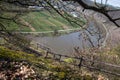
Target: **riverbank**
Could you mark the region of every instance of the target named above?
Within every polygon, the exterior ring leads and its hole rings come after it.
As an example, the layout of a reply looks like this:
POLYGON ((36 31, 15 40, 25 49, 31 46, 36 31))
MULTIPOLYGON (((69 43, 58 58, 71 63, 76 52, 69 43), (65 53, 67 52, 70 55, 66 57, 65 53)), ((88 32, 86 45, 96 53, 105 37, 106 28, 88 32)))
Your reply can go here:
POLYGON ((42 36, 42 37, 46 36, 44 37, 49 36, 58 36, 72 33, 77 32, 82 30, 81 27, 79 28, 70 29, 62 30, 56 30, 52 31, 54 30, 50 31, 46 31, 36 32, 15 32, 13 33, 18 33, 24 35, 28 35, 40 37, 42 36))
MULTIPOLYGON (((103 15, 98 13, 93 12, 92 15, 93 13, 92 17, 88 12, 88 15, 85 16, 90 17, 95 21, 96 21, 104 27, 99 26, 101 27, 99 28, 103 28, 103 31, 106 32, 105 37, 107 38, 105 38, 103 46, 107 46, 111 47, 109 46, 113 47, 118 46, 120 44, 119 40, 120 42, 120 28, 118 28, 118 27, 114 25, 115 24, 110 21, 108 21, 110 20, 103 15)), ((89 19, 89 18, 88 17, 88 19, 89 19)))
MULTIPOLYGON (((111 22, 106 20, 106 22, 102 22, 100 21, 97 23, 101 23, 99 24, 103 25, 102 29, 103 27, 106 33, 106 36, 104 42, 103 46, 104 44, 104 46, 108 46, 112 48, 113 47, 120 45, 120 41, 119 43, 120 39, 120 28, 119 28, 116 26, 111 22)), ((98 19, 94 19, 97 21, 98 21, 98 19)))

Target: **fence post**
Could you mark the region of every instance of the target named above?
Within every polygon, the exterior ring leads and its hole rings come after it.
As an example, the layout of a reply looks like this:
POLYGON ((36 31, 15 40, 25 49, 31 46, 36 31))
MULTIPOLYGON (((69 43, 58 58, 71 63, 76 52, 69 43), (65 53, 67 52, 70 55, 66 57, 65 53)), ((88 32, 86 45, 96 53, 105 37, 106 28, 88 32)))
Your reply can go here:
POLYGON ((61 59, 61 55, 59 55, 59 62, 61 59))
POLYGON ((49 52, 47 50, 45 57, 43 58, 47 58, 49 52))
POLYGON ((83 59, 83 57, 82 57, 79 59, 80 61, 78 65, 79 68, 81 68, 83 59))
POLYGON ((55 59, 55 54, 53 54, 53 59, 55 59))
POLYGON ((39 47, 39 43, 37 43, 37 51, 39 47))
POLYGON ((92 57, 91 66, 95 65, 94 64, 95 56, 93 55, 92 57))

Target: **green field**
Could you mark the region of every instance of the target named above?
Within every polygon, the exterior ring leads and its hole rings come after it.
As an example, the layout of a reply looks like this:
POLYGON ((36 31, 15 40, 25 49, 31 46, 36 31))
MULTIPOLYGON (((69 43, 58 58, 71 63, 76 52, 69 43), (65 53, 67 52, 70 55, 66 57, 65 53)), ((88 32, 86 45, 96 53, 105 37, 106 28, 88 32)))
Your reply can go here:
POLYGON ((69 22, 65 19, 60 16, 59 14, 55 13, 50 14, 48 11, 43 11, 39 12, 32 12, 25 15, 20 18, 25 21, 23 22, 29 24, 29 26, 25 27, 27 26, 18 25, 12 22, 9 23, 9 27, 6 28, 9 30, 16 30, 28 32, 33 31, 37 31, 35 32, 44 31, 58 30, 67 29, 77 28, 80 26, 74 26, 76 25, 72 26, 71 26, 69 22), (34 29, 34 30, 31 29, 31 27, 34 29))

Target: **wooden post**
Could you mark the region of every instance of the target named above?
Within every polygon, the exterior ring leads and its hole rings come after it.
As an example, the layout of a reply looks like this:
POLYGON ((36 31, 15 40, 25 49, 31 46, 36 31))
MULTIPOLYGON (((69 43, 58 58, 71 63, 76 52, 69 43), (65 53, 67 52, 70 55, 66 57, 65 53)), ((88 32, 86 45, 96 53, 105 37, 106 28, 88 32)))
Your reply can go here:
POLYGON ((37 43, 37 51, 39 47, 39 43, 37 43))
POLYGON ((59 55, 59 62, 61 59, 61 55, 59 55))
POLYGON ((81 68, 83 59, 83 57, 82 57, 79 59, 80 61, 78 65, 79 68, 81 68))
POLYGON ((55 54, 53 54, 53 59, 55 59, 55 54))
POLYGON ((43 58, 47 58, 49 52, 47 50, 45 57, 43 58))
POLYGON ((95 66, 94 65, 95 56, 93 55, 92 57, 91 66, 95 66))

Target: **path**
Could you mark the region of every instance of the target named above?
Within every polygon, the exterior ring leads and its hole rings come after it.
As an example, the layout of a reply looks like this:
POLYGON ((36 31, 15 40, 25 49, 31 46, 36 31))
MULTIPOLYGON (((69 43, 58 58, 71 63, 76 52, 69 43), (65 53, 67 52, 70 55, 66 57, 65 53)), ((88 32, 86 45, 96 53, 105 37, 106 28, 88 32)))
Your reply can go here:
POLYGON ((34 27, 29 23, 24 20, 25 19, 20 18, 21 22, 23 23, 33 31, 36 31, 34 27))
MULTIPOLYGON (((58 30, 58 32, 63 32, 72 31, 81 30, 81 28, 73 28, 75 29, 70 29, 62 30, 58 30)), ((44 31, 42 32, 14 32, 17 33, 54 33, 54 31, 44 31)))

